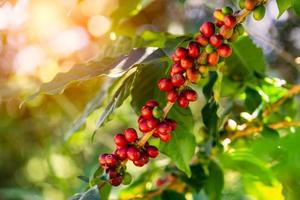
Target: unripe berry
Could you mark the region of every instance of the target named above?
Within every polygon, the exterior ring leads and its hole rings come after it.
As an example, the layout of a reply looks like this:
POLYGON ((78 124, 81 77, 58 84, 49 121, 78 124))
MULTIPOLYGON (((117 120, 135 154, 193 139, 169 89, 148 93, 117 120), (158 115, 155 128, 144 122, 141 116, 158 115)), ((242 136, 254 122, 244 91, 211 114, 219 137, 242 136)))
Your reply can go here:
POLYGON ((171 80, 168 78, 163 78, 158 81, 158 86, 159 90, 164 91, 168 91, 172 90, 173 86, 171 80))
POLYGON ((191 68, 193 65, 194 60, 192 58, 188 57, 187 57, 183 59, 182 58, 180 63, 182 67, 182 68, 187 69, 191 68))
POLYGON ((195 40, 197 41, 197 44, 198 42, 201 46, 205 46, 209 43, 209 39, 206 37, 202 35, 198 35, 195 40))
POLYGON ((152 158, 156 158, 157 157, 159 153, 158 149, 154 146, 148 146, 146 149, 148 156, 152 158))
POLYGON ((231 15, 233 13, 233 9, 231 7, 227 6, 222 8, 222 13, 225 15, 231 15))
POLYGON ((174 103, 175 102, 176 102, 178 95, 177 91, 173 90, 172 90, 168 92, 167 97, 168 102, 174 103))
POLYGON ((239 3, 239 7, 242 9, 246 8, 245 7, 245 0, 240 0, 239 3))
POLYGON ((145 107, 146 106, 153 108, 159 105, 159 103, 155 100, 149 100, 145 103, 145 107))
POLYGON ((189 103, 189 101, 184 97, 186 96, 180 95, 178 98, 177 102, 178 104, 181 108, 185 108, 188 107, 189 103))
POLYGON ((202 74, 204 74, 208 73, 208 68, 209 67, 203 65, 199 66, 199 72, 202 74))
POLYGON ((114 186, 119 186, 122 182, 122 177, 120 176, 113 178, 109 180, 109 183, 114 186))
POLYGON ((171 81, 173 86, 178 87, 182 86, 185 82, 185 79, 183 75, 181 74, 175 74, 175 75, 171 77, 171 81))
POLYGON ((117 165, 118 161, 115 155, 111 154, 107 154, 109 155, 106 155, 105 160, 107 166, 110 167, 115 167, 117 165))
POLYGON ((190 90, 185 90, 183 93, 183 94, 188 101, 196 101, 198 96, 196 91, 189 89, 190 90))
POLYGON ((127 147, 121 147, 123 148, 116 149, 115 154, 118 158, 118 159, 122 161, 127 159, 127 147))
POLYGON ((129 160, 135 161, 140 159, 140 153, 139 149, 134 146, 132 146, 128 148, 127 151, 127 156, 129 160))
POLYGON ((232 35, 233 33, 233 29, 232 28, 228 28, 228 27, 224 25, 220 28, 219 33, 219 34, 225 38, 225 39, 229 39, 232 35))
POLYGON ((99 163, 103 168, 106 164, 106 156, 109 154, 101 154, 100 156, 99 154, 98 161, 99 163))
POLYGON ((209 65, 216 65, 217 64, 219 60, 219 56, 217 52, 212 52, 214 53, 209 54, 207 58, 207 61, 209 65))
POLYGON ((208 54, 213 52, 214 50, 213 46, 209 44, 209 45, 206 46, 205 50, 206 54, 207 52, 208 54))
POLYGON ((126 139, 124 135, 119 133, 120 134, 116 134, 114 137, 114 141, 115 143, 118 147, 122 147, 127 146, 128 141, 126 139))
POLYGON ((224 15, 221 10, 222 9, 216 9, 213 14, 213 15, 216 20, 223 21, 224 19, 224 15))
POLYGON ((164 142, 168 142, 171 138, 172 137, 171 134, 161 135, 163 134, 159 135, 159 138, 164 142))
POLYGON ((239 35, 243 35, 245 30, 244 29, 243 25, 241 24, 239 24, 235 27, 235 31, 237 31, 239 35))
POLYGON ((178 47, 175 51, 175 56, 180 59, 182 59, 186 57, 188 53, 188 50, 182 47, 178 47))
POLYGON ((256 0, 245 0, 244 7, 245 5, 245 9, 250 11, 254 9, 256 5, 256 0))
POLYGON ((219 35, 214 35, 210 37, 210 44, 214 47, 219 47, 223 42, 223 37, 219 35))
MULTIPOLYGON (((206 53, 202 53, 198 59, 197 60, 198 64, 205 65, 207 64, 207 55, 206 48, 205 51, 206 53)), ((210 45, 206 45, 211 47, 209 48, 212 48, 213 51, 213 47, 209 44, 210 45)))
POLYGON ((158 134, 160 135, 164 135, 168 134, 172 131, 172 127, 170 126, 171 125, 165 122, 162 122, 158 125, 157 130, 158 134))
POLYGON ((163 114, 163 110, 159 107, 157 106, 153 108, 153 112, 152 113, 154 118, 158 119, 162 117, 164 113, 163 114))
POLYGON ((235 29, 232 35, 228 40, 228 41, 233 42, 237 40, 239 36, 239 34, 237 30, 235 29))
POLYGON ((204 36, 209 38, 210 37, 215 33, 215 28, 213 23, 211 22, 207 22, 203 23, 199 30, 200 30, 200 31, 204 36))
POLYGON ((152 112, 153 108, 147 106, 143 106, 141 110, 141 116, 146 119, 149 119, 153 117, 152 112))
POLYGON ((189 69, 188 69, 186 73, 186 76, 188 80, 192 83, 197 83, 199 79, 200 75, 198 71, 193 68, 189 69))
POLYGON ((260 21, 258 20, 262 20, 265 15, 266 9, 264 5, 260 5, 256 7, 253 11, 253 15, 254 19, 260 21))
POLYGON ((150 127, 148 128, 152 130, 157 127, 157 126, 159 122, 160 121, 154 118, 152 118, 147 120, 147 126, 150 127))
POLYGON ((199 44, 195 42, 190 42, 188 46, 188 55, 192 58, 198 58, 200 53, 199 48, 199 44))
POLYGON ((124 133, 125 137, 128 142, 135 142, 137 140, 138 136, 136 130, 132 128, 129 128, 125 129, 124 133))
POLYGON ((230 15, 226 16, 224 18, 224 25, 228 27, 229 28, 233 28, 236 24, 236 18, 234 16, 230 15))
POLYGON ((170 71, 170 75, 173 76, 175 74, 180 73, 184 73, 185 71, 184 67, 183 69, 182 66, 181 67, 180 62, 176 62, 178 63, 175 63, 172 67, 170 71))
POLYGON ((232 51, 231 47, 227 44, 222 44, 217 50, 217 51, 219 55, 220 56, 224 58, 225 58, 229 57, 232 53, 232 51))

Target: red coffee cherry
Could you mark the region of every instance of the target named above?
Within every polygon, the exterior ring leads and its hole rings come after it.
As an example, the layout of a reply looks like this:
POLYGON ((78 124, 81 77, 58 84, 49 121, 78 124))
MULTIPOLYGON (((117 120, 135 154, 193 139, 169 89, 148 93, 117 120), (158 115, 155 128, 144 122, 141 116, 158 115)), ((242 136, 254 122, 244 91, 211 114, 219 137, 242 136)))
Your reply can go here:
POLYGON ((187 90, 183 91, 183 94, 188 101, 196 101, 198 96, 196 91, 192 90, 188 89, 190 90, 187 90))
POLYGON ((174 74, 181 73, 181 74, 185 72, 185 69, 181 67, 183 66, 180 65, 180 62, 176 62, 175 65, 174 63, 170 71, 170 75, 173 76, 174 74))
POLYGON ((232 53, 232 51, 231 47, 227 44, 222 44, 217 50, 217 51, 219 55, 220 56, 224 58, 225 58, 229 57, 232 53))
POLYGON ((256 0, 245 0, 245 1, 244 5, 245 9, 250 11, 254 9, 256 6, 256 0))
POLYGON ((209 38, 210 37, 215 33, 215 28, 213 23, 211 22, 206 22, 202 24, 199 30, 200 30, 200 31, 204 36, 209 38))
POLYGON ((220 27, 224 25, 224 22, 219 20, 216 20, 215 22, 216 26, 220 28, 220 27))
POLYGON ((115 169, 111 168, 110 168, 107 173, 109 178, 110 179, 114 178, 120 175, 118 173, 115 169))
POLYGON ((219 56, 217 52, 212 52, 214 53, 209 54, 207 58, 207 63, 210 65, 216 65, 217 64, 219 60, 219 56))
POLYGON ((128 128, 124 130, 125 139, 129 142, 135 142, 137 140, 138 136, 136 130, 132 128, 128 128))
POLYGON ((159 105, 159 103, 155 100, 149 100, 145 103, 145 107, 146 106, 153 108, 159 105))
POLYGON ((101 154, 100 156, 99 154, 98 161, 99 163, 103 168, 106 164, 106 156, 109 154, 101 154))
POLYGON ((175 54, 172 55, 172 59, 175 63, 176 62, 180 61, 180 57, 179 59, 175 54))
POLYGON ((112 154, 109 154, 105 156, 105 161, 107 166, 110 167, 115 167, 117 165, 118 161, 116 156, 112 154))
POLYGON ((143 152, 141 155, 140 159, 139 159, 144 165, 148 163, 149 162, 149 158, 148 154, 147 154, 143 152))
POLYGON ((175 120, 169 119, 164 120, 171 126, 173 132, 175 130, 177 126, 177 122, 175 120))
POLYGON ((164 135, 160 134, 159 137, 163 142, 168 142, 171 138, 172 137, 171 134, 168 134, 164 135))
POLYGON ((175 74, 175 75, 171 77, 171 81, 173 86, 178 87, 182 86, 185 82, 185 79, 183 75, 181 74, 175 74))
POLYGON ((159 153, 158 149, 154 146, 148 146, 146 149, 148 156, 152 158, 156 158, 157 157, 159 153))
POLYGON ((181 108, 185 108, 188 107, 189 103, 189 101, 184 97, 186 96, 180 95, 178 98, 177 102, 178 104, 181 108))
POLYGON ((128 148, 127 151, 127 156, 129 160, 135 161, 140 159, 140 154, 141 156, 139 149, 137 147, 133 146, 132 146, 128 148))
POLYGON ((186 76, 188 80, 192 83, 197 83, 199 79, 200 75, 198 71, 196 69, 192 68, 188 69, 186 72, 186 76))
POLYGON ((228 27, 229 28, 233 28, 236 24, 236 18, 234 16, 230 15, 226 16, 224 18, 224 25, 228 27))
POLYGON ((147 126, 150 127, 148 128, 152 130, 157 127, 157 126, 159 122, 160 121, 154 118, 152 118, 147 120, 147 126))
POLYGON ((142 121, 147 120, 145 119, 141 116, 139 116, 137 121, 139 125, 142 121))
POLYGON ((190 42, 188 46, 188 55, 193 58, 198 58, 200 53, 199 48, 199 44, 195 42, 190 42))
POLYGON ((158 86, 159 90, 168 92, 168 91, 172 90, 173 86, 171 80, 168 78, 163 78, 158 81, 158 86))
POLYGON ((144 133, 146 133, 152 130, 148 127, 147 122, 147 120, 145 119, 143 120, 139 123, 139 130, 144 133))
POLYGON ((174 103, 175 102, 176 102, 178 95, 177 91, 173 90, 172 90, 168 92, 167 97, 168 102, 174 103))
POLYGON ((152 112, 153 108, 147 106, 143 106, 141 110, 141 116, 146 119, 149 119, 153 117, 152 112))
POLYGON ((122 161, 127 159, 127 147, 122 147, 118 149, 115 151, 115 155, 119 158, 118 159, 122 161))
POLYGON ((231 28, 226 27, 228 26, 223 25, 219 30, 219 34, 226 39, 232 38, 231 37, 233 33, 233 29, 231 28))
POLYGON ((185 58, 188 54, 188 50, 182 47, 178 47, 175 51, 175 56, 180 59, 181 59, 185 58))
POLYGON ((188 57, 187 57, 183 59, 181 59, 181 64, 182 68, 187 69, 191 68, 193 66, 194 60, 192 58, 188 57))
POLYGON ((122 182, 123 180, 121 176, 118 176, 109 180, 109 183, 114 186, 119 186, 122 182))
POLYGON ((220 35, 214 35, 210 37, 210 44, 215 47, 219 47, 223 42, 223 37, 220 35))
POLYGON ((116 134, 114 137, 114 141, 115 143, 118 147, 122 147, 127 146, 127 142, 128 143, 124 135, 119 133, 120 134, 116 134))
POLYGON ((167 123, 166 122, 162 122, 158 125, 157 129, 156 129, 158 134, 160 135, 164 135, 168 134, 172 131, 172 127, 167 123))
POLYGON ((206 37, 202 35, 198 35, 195 40, 197 41, 197 44, 198 42, 201 46, 205 46, 209 43, 209 39, 206 37))

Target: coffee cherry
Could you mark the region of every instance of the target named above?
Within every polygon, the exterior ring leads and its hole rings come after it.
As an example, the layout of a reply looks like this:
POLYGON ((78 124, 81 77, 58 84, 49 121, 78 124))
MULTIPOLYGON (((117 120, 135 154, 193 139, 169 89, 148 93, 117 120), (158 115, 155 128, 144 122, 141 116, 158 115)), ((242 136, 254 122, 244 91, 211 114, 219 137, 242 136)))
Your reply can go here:
POLYGON ((114 186, 119 186, 122 182, 122 177, 120 176, 118 176, 109 180, 109 183, 114 186))
POLYGON ((227 6, 222 8, 222 13, 225 15, 231 15, 233 13, 233 9, 231 7, 227 6))
MULTIPOLYGON (((208 54, 207 53, 202 53, 198 59, 197 60, 198 64, 202 65, 206 65, 207 63, 207 56, 208 54)), ((208 47, 209 45, 213 50, 213 48, 209 43, 208 47)), ((205 51, 206 52, 206 48, 205 51)))
POLYGON ((112 168, 110 168, 107 173, 109 179, 115 178, 115 177, 119 176, 118 172, 114 169, 112 168))
POLYGON ((214 47, 218 47, 222 44, 223 40, 222 36, 218 35, 214 35, 210 37, 210 44, 214 47))
POLYGON ((127 151, 127 156, 129 160, 135 161, 140 159, 140 152, 138 148, 134 146, 132 146, 128 148, 127 151))
POLYGON ((226 27, 228 26, 223 25, 219 30, 219 34, 226 39, 228 39, 232 36, 233 32, 233 29, 231 28, 226 27))
POLYGON ((182 47, 178 47, 175 51, 175 56, 180 59, 181 59, 185 58, 188 54, 188 50, 182 47))
POLYGON ((208 73, 208 68, 209 67, 203 65, 199 66, 199 72, 202 74, 204 74, 208 73))
POLYGON ((237 40, 239 36, 239 34, 237 30, 235 29, 232 35, 228 40, 228 41, 233 42, 237 40))
POLYGON ((171 126, 173 132, 175 130, 177 126, 177 122, 175 120, 169 119, 164 120, 171 126))
POLYGON ((170 71, 170 75, 173 76, 175 74, 180 73, 184 73, 185 71, 185 69, 181 67, 180 62, 176 62, 172 67, 170 71))
POLYGON ((144 165, 148 163, 149 162, 149 158, 148 154, 144 153, 142 153, 140 159, 139 159, 144 165))
POLYGON ((192 83, 197 83, 199 80, 199 72, 193 68, 191 68, 187 70, 186 75, 187 79, 192 83))
POLYGON ((246 8, 245 7, 245 0, 240 0, 239 3, 239 7, 242 9, 246 8))
POLYGON ((180 57, 179 59, 175 54, 172 55, 172 59, 175 63, 176 62, 180 61, 180 57))
POLYGON ((103 168, 106 164, 106 156, 109 154, 101 154, 100 156, 99 154, 98 161, 99 163, 103 168))
POLYGON ((111 154, 109 154, 105 156, 105 161, 107 166, 110 167, 115 167, 117 165, 118 161, 115 155, 111 154))
POLYGON ((188 89, 190 90, 185 90, 183 93, 184 97, 189 101, 196 101, 198 96, 196 91, 192 90, 188 89))
POLYGON ((127 159, 127 147, 122 147, 118 149, 115 151, 115 155, 119 158, 118 159, 122 161, 127 159))
POLYGON ((161 135, 163 134, 159 135, 159 138, 164 142, 168 142, 171 138, 172 137, 171 134, 161 135))
POLYGON ((129 185, 132 181, 132 177, 127 171, 123 176, 123 184, 125 185, 129 185))
POLYGON ((194 60, 192 58, 188 57, 181 59, 181 63, 180 61, 182 68, 187 69, 191 68, 193 65, 194 60))
POLYGON ((182 86, 185 82, 185 79, 183 75, 181 74, 175 74, 175 75, 171 77, 171 81, 173 85, 173 86, 178 87, 182 86))
POLYGON ((254 19, 260 21, 258 20, 262 20, 265 15, 266 9, 264 5, 260 5, 256 7, 253 11, 253 15, 254 19))
POLYGON ((224 25, 228 27, 229 28, 233 28, 236 24, 236 18, 234 16, 230 15, 226 16, 224 18, 224 25))
POLYGON ((200 31, 204 36, 209 38, 210 37, 215 33, 215 28, 213 23, 211 22, 207 22, 203 23, 199 30, 200 30, 200 31))
POLYGON ((219 21, 223 21, 224 19, 224 14, 221 9, 216 9, 213 14, 214 18, 219 21))
POLYGON ((198 58, 200 53, 199 48, 199 44, 195 42, 190 42, 188 46, 188 55, 192 58, 198 58))
POLYGON ((166 122, 162 122, 158 125, 157 129, 156 129, 159 135, 164 135, 168 134, 172 131, 172 127, 167 123, 166 122))
POLYGON ((225 58, 229 57, 232 53, 232 51, 231 47, 227 44, 222 44, 217 50, 217 51, 219 55, 220 56, 224 58, 225 58))
POLYGON ((205 50, 206 54, 207 52, 208 54, 213 52, 214 50, 213 46, 209 44, 209 45, 206 46, 205 50))
POLYGON ((163 78, 158 81, 158 86, 159 90, 163 91, 167 91, 165 92, 172 90, 173 86, 171 80, 168 78, 163 78))
POLYGON ((147 126, 150 127, 148 128, 152 130, 157 127, 157 126, 159 122, 160 121, 154 118, 152 118, 147 120, 147 126))
POLYGON ((254 9, 256 5, 256 0, 245 0, 244 7, 245 5, 245 9, 250 11, 254 9))
POLYGON ((142 121, 146 120, 141 116, 139 116, 137 121, 139 125, 142 121))
POLYGON ((198 42, 201 46, 205 46, 209 43, 209 39, 206 37, 202 35, 198 35, 195 40, 197 41, 197 44, 198 42))
POLYGON ((141 110, 141 116, 146 119, 149 119, 153 117, 152 112, 153 108, 147 106, 143 106, 141 110))
POLYGON ((242 24, 238 24, 235 28, 235 29, 238 33, 239 35, 243 35, 245 30, 244 29, 243 25, 242 24))
POLYGON ((136 130, 132 128, 128 128, 124 130, 125 139, 129 142, 135 142, 137 140, 138 136, 136 130))
POLYGON ((151 131, 152 130, 148 127, 147 122, 147 120, 145 119, 143 120, 139 123, 139 130, 144 133, 151 131))
POLYGON ((158 119, 162 117, 164 113, 163 114, 163 110, 159 107, 157 106, 153 108, 153 112, 152 113, 154 118, 158 119))
POLYGON ((186 96, 180 95, 178 98, 177 102, 178 104, 181 108, 185 108, 188 107, 189 103, 189 101, 184 97, 186 96))
POLYGON ((122 147, 127 146, 127 142, 128 143, 124 135, 119 133, 120 134, 116 134, 114 137, 114 141, 115 143, 118 147, 122 147))
POLYGON ((217 64, 219 60, 219 56, 217 52, 212 52, 214 53, 210 53, 207 58, 207 61, 209 65, 216 65, 217 64))
POLYGON ((153 108, 159 105, 159 103, 155 100, 149 100, 145 103, 145 107, 146 106, 153 108))
POLYGON ((215 23, 216 26, 220 28, 220 27, 224 25, 224 22, 222 21, 216 20, 215 23))
POLYGON ((178 95, 177 91, 173 90, 172 90, 168 92, 167 97, 168 102, 172 103, 176 102, 178 95))
POLYGON ((156 158, 157 157, 159 153, 158 149, 154 146, 149 146, 146 148, 147 154, 148 156, 152 158, 156 158))

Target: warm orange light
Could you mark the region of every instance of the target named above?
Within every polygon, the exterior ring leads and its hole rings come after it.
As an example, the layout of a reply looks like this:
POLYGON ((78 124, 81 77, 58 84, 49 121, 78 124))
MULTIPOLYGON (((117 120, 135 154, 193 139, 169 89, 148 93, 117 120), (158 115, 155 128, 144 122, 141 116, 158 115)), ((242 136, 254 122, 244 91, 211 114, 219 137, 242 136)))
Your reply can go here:
POLYGON ((110 29, 111 25, 111 23, 110 19, 104 16, 100 15, 96 15, 96 16, 91 17, 88 22, 88 30, 90 33, 92 35, 96 37, 102 36, 104 34, 110 29))

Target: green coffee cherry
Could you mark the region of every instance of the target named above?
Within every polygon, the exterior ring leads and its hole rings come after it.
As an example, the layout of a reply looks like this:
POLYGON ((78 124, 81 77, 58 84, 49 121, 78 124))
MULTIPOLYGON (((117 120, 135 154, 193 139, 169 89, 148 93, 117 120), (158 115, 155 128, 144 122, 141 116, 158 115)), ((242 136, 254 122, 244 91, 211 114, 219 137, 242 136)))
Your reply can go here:
POLYGON ((258 20, 262 20, 265 15, 266 9, 264 5, 260 5, 256 7, 253 11, 253 15, 254 19, 260 21, 258 20))
POLYGON ((225 15, 231 15, 233 13, 233 9, 231 7, 227 6, 222 8, 222 13, 225 15))
POLYGON ((156 106, 155 108, 154 106, 152 113, 154 118, 160 119, 163 115, 164 114, 162 109, 160 107, 156 106))
POLYGON ((238 24, 235 28, 235 29, 241 37, 241 35, 243 35, 245 30, 244 29, 243 25, 242 24, 238 24))
POLYGON ((206 53, 210 54, 211 53, 215 50, 214 49, 212 45, 208 44, 205 49, 206 53))
POLYGON ((121 182, 125 185, 129 185, 132 181, 132 176, 127 172, 126 172, 123 177, 123 182, 121 182))
POLYGON ((245 0, 240 0, 239 3, 239 7, 242 9, 246 8, 245 7, 245 0))

